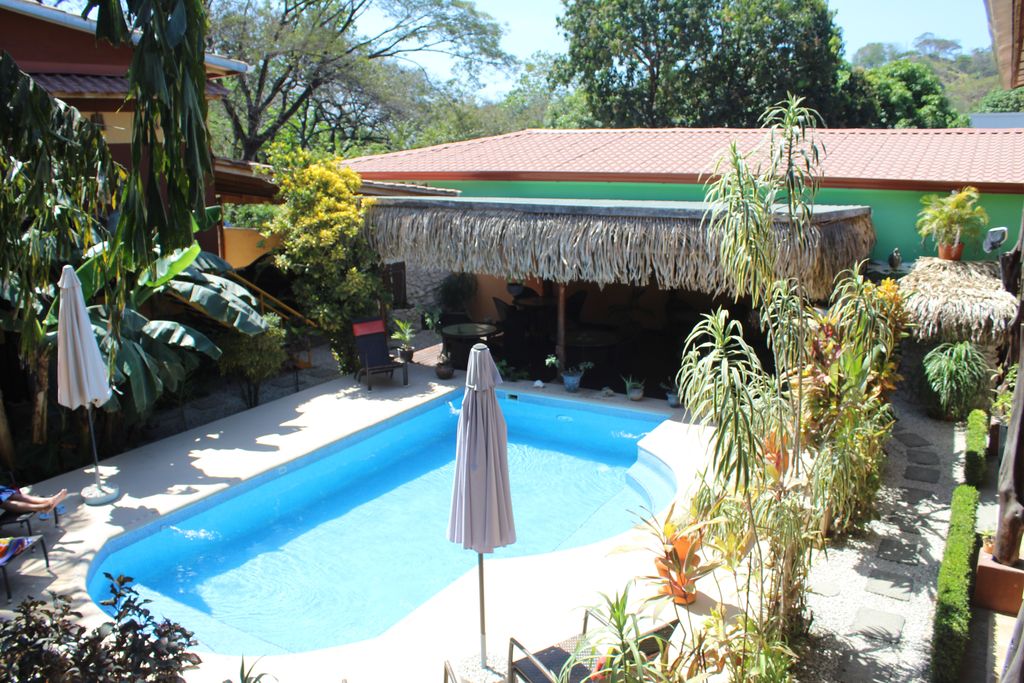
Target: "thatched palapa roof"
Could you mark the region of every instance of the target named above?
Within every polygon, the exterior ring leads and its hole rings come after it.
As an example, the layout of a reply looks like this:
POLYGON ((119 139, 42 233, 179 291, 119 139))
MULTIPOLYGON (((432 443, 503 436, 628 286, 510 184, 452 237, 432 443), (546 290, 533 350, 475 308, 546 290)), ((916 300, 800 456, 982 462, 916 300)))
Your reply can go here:
MULTIPOLYGON (((562 283, 581 281, 646 285, 652 281, 662 288, 708 292, 713 295, 732 293, 719 265, 719 251, 708 235, 708 204, 693 202, 669 202, 543 199, 386 198, 376 200, 367 215, 367 233, 371 243, 385 258, 401 260, 421 266, 519 279, 536 277, 562 283)), ((831 292, 835 275, 868 256, 876 239, 868 207, 818 207, 814 209, 813 229, 804 249, 799 251, 785 242, 779 266, 780 276, 801 276, 811 297, 823 299, 831 292)), ((780 239, 785 241, 789 223, 781 212, 777 224, 780 239)))
POLYGON ((943 260, 930 257, 920 257, 906 276, 898 283, 906 299, 906 308, 914 325, 913 334, 919 341, 932 342, 971 340, 979 344, 994 345, 1003 340, 1017 311, 1017 299, 1003 288, 998 264, 994 262, 966 262, 943 260))

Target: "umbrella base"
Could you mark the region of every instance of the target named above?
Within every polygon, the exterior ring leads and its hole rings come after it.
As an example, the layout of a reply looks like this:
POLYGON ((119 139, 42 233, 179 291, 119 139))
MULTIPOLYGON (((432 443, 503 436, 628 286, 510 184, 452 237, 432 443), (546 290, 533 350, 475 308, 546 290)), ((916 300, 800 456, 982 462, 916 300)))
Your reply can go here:
POLYGON ((108 483, 102 484, 92 484, 84 488, 81 492, 81 496, 86 504, 96 506, 111 503, 119 497, 120 492, 117 486, 108 483))

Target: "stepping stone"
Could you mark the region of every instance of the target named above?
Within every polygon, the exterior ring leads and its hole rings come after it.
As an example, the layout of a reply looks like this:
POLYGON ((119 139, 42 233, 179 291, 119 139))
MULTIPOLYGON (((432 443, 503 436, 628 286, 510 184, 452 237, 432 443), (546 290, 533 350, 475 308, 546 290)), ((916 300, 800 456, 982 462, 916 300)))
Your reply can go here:
POLYGON ((865 588, 868 592, 903 601, 909 601, 914 594, 914 581, 911 577, 878 569, 871 571, 865 588))
POLYGON ((851 631, 856 634, 892 643, 899 641, 905 621, 903 616, 861 606, 857 611, 851 631))
POLYGON ((907 457, 910 462, 919 465, 939 465, 939 458, 936 452, 930 449, 922 448, 915 448, 907 450, 907 457))
POLYGON ((910 565, 916 565, 920 563, 919 550, 919 546, 917 541, 907 541, 892 539, 881 539, 877 553, 877 557, 888 561, 910 565))
POLYGON ((921 518, 901 513, 894 513, 889 515, 884 519, 894 525, 903 533, 907 533, 920 535, 922 526, 928 526, 922 522, 921 518))
POLYGON ((840 587, 837 583, 826 581, 812 583, 809 589, 811 592, 826 597, 837 597, 840 593, 840 587))
POLYGON ((937 483, 941 474, 938 469, 915 465, 908 465, 905 470, 904 476, 906 479, 928 483, 937 483))
POLYGON ((930 446, 931 444, 928 440, 913 432, 900 432, 896 434, 896 438, 904 445, 908 447, 921 447, 930 446))
POLYGON ((937 502, 935 495, 932 491, 917 488, 907 487, 900 487, 898 490, 901 499, 906 502, 915 505, 926 501, 933 504, 937 502))

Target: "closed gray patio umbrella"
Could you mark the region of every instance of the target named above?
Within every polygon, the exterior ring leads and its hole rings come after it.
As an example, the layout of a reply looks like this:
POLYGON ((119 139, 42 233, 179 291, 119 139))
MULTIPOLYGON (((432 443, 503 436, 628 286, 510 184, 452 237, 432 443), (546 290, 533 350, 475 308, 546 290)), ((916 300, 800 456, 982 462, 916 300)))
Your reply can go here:
POLYGON ((507 457, 507 427, 496 397, 495 388, 502 380, 486 344, 476 344, 471 350, 467 368, 466 389, 457 429, 456 461, 448 539, 478 553, 481 645, 481 666, 486 667, 483 553, 492 553, 495 548, 515 543, 516 538, 510 492, 507 457))
POLYGON ((58 348, 58 403, 73 410, 84 405, 87 410, 95 472, 95 483, 86 487, 81 493, 86 504, 99 505, 115 500, 119 493, 117 487, 103 482, 100 475, 93 425, 92 410, 94 406, 101 406, 111 398, 111 392, 106 365, 102 359, 85 303, 80 281, 74 269, 69 265, 64 265, 59 283, 60 291, 57 344, 58 348))

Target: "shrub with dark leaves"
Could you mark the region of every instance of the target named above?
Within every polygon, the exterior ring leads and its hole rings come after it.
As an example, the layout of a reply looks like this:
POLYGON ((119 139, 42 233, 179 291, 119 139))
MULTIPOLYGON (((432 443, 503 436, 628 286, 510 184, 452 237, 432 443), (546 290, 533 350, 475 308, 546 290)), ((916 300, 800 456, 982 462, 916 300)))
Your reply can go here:
POLYGON ((169 620, 157 621, 145 606, 148 601, 140 598, 129 577, 105 575, 111 582, 111 597, 100 604, 114 609, 114 620, 89 631, 76 622, 82 615, 72 610, 70 600, 64 596, 54 595, 50 604, 30 597, 20 604, 11 620, 0 623, 0 668, 12 683, 46 681, 50 683, 83 683, 97 681, 124 682, 184 683, 182 672, 199 664, 201 659, 187 649, 196 644, 192 632, 169 620))

